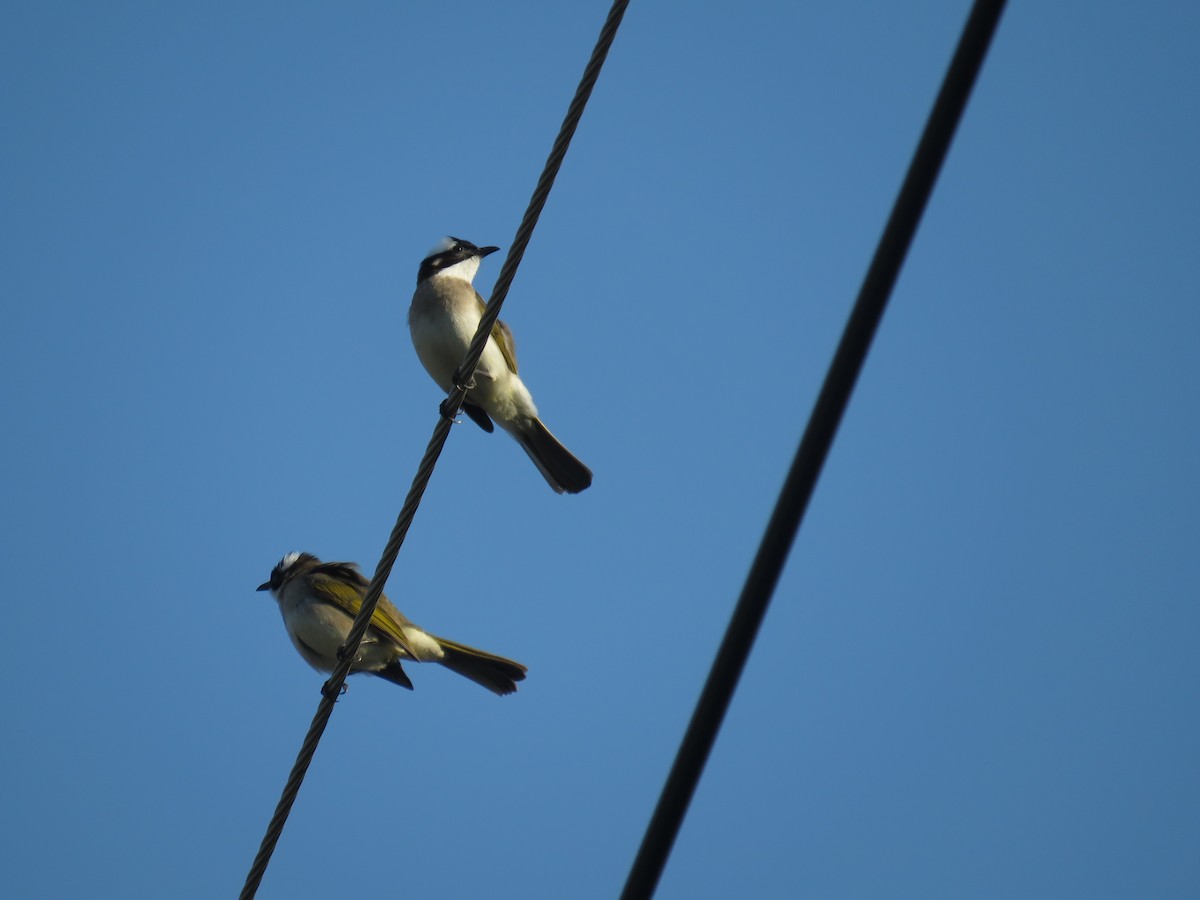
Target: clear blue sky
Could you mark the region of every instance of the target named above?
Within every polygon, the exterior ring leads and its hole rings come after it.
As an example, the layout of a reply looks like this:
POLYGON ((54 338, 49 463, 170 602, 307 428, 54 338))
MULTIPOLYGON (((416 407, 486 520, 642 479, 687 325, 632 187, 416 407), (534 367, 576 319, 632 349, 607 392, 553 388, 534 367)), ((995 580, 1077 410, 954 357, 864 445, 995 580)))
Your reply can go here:
MULTIPOLYGON (((375 564, 435 422, 440 395, 413 355, 404 320, 420 256, 444 233, 508 247, 607 9, 606 3, 466 3, 6 4, 0 14, 3 559, 6 574, 1 885, 8 896, 218 897, 238 891, 316 705, 321 680, 292 650, 270 597, 253 591, 286 550, 375 564)), ((1014 3, 1006 15, 661 887, 659 897, 1194 897, 1200 885, 1200 476, 1200 174, 1200 14, 1193 3, 1014 3)), ((554 496, 511 439, 455 428, 388 588, 394 602, 430 630, 522 660, 531 670, 518 695, 500 699, 438 667, 412 668, 416 692, 358 677, 337 708, 259 896, 614 897, 624 880, 968 8, 968 2, 702 4, 634 2, 506 304, 526 376, 548 424, 596 473, 581 497, 554 496)), ((476 282, 486 295, 501 265, 487 259, 476 282)))

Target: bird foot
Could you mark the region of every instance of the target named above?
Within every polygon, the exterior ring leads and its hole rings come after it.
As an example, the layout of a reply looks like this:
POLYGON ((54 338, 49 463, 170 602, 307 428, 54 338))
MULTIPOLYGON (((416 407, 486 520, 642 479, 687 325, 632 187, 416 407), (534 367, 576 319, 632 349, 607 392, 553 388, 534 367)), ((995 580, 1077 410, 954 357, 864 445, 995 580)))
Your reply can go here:
POLYGON ((452 377, 452 383, 457 387, 465 391, 469 391, 475 388, 476 384, 473 377, 469 380, 464 381, 461 369, 456 369, 452 377))
POLYGON ((335 699, 341 695, 345 694, 348 690, 348 685, 343 681, 336 692, 332 692, 328 681, 322 685, 321 691, 322 695, 328 698, 335 699))

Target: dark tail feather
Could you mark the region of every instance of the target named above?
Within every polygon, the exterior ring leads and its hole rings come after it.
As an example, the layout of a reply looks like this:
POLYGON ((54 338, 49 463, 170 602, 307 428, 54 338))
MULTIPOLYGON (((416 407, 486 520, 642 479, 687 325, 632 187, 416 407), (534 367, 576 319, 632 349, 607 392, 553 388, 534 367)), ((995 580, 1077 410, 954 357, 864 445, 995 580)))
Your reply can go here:
POLYGON ((561 444, 539 419, 533 417, 517 435, 518 440, 555 492, 575 494, 587 489, 592 483, 592 471, 561 444))
POLYGON ((464 402, 462 406, 463 412, 488 434, 494 432, 494 424, 486 412, 481 407, 469 402, 464 402))
POLYGON ((409 690, 413 690, 413 685, 401 666, 400 661, 393 661, 383 669, 372 673, 379 677, 405 688, 409 690))
POLYGON ((505 695, 517 691, 516 682, 523 680, 526 674, 526 667, 514 661, 441 638, 436 638, 445 654, 438 662, 447 668, 471 680, 498 695, 505 695))

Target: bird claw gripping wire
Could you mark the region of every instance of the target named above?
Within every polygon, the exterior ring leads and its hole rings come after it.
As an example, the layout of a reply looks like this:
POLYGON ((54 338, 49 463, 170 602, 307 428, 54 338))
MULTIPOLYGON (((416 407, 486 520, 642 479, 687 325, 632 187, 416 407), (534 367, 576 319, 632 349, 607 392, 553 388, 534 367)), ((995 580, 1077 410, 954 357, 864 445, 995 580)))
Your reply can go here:
POLYGON ((473 376, 470 380, 464 382, 462 376, 461 369, 456 369, 452 377, 452 382, 456 388, 464 392, 464 398, 456 405, 451 405, 450 398, 446 398, 439 406, 439 412, 442 417, 457 424, 457 418, 461 408, 462 402, 465 402, 465 394, 476 387, 473 376))
POLYGON ((321 692, 324 697, 335 699, 348 691, 348 685, 343 681, 339 686, 336 692, 332 692, 328 681, 322 685, 321 692))
POLYGON ((452 381, 454 385, 465 392, 468 392, 476 387, 474 377, 466 381, 463 380, 461 369, 456 369, 452 377, 452 381))

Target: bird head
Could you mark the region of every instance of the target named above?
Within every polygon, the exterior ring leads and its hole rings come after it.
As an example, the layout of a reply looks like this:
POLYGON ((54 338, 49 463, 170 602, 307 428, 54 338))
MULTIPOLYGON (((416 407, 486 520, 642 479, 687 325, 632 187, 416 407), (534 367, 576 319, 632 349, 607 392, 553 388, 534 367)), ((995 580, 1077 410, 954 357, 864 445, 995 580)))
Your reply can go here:
POLYGON ((479 247, 468 241, 448 236, 438 242, 427 254, 421 264, 418 275, 418 283, 433 277, 446 277, 459 278, 471 283, 483 258, 499 250, 496 246, 479 247))

